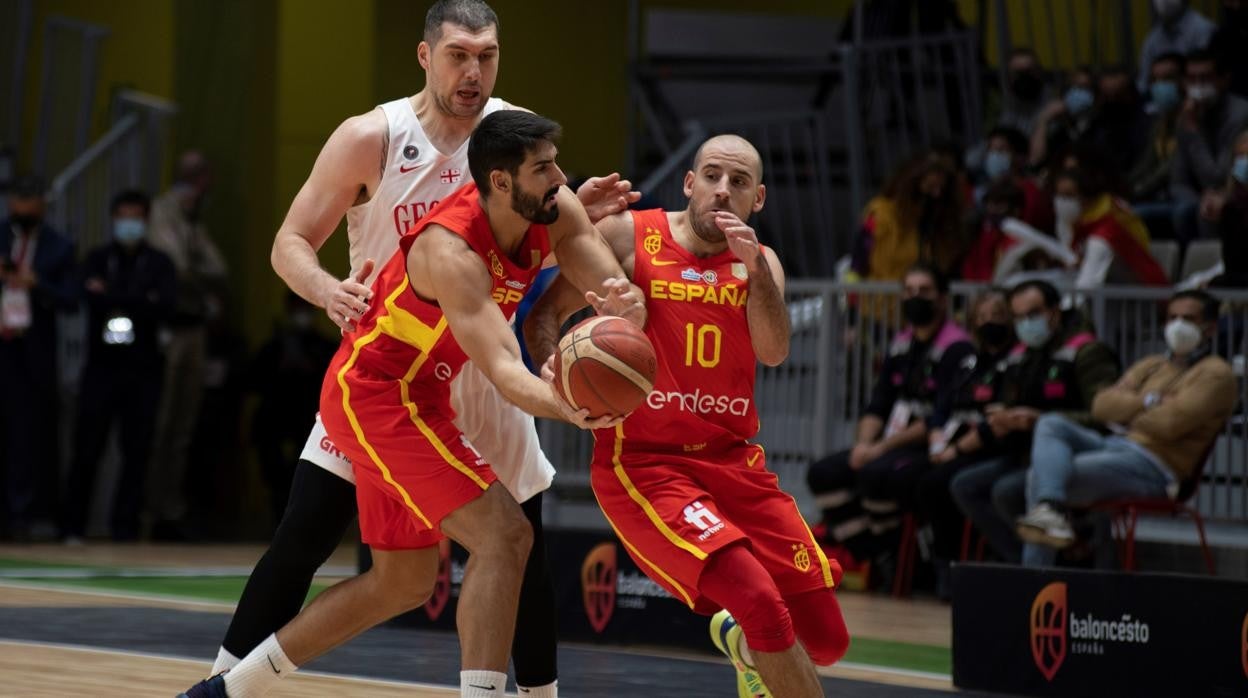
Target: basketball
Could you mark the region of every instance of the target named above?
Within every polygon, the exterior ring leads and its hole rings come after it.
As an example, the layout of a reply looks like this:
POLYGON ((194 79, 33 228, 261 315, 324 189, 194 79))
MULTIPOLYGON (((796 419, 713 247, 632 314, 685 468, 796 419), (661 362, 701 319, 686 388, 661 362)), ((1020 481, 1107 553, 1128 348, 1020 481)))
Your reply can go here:
POLYGON ((560 341, 554 364, 555 385, 561 396, 575 409, 586 408, 592 417, 607 415, 626 415, 638 407, 652 389, 657 365, 655 350, 642 330, 630 321, 614 316, 595 316, 575 325, 560 341))

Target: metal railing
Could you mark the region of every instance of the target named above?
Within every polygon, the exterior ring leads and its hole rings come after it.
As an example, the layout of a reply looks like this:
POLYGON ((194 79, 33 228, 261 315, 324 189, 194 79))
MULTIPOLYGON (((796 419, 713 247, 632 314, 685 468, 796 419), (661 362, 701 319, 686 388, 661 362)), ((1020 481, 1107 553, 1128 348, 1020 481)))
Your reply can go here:
MULTIPOLYGON (((805 481, 805 469, 811 461, 852 444, 853 433, 893 334, 899 329, 898 312, 867 312, 869 308, 896 308, 900 303, 898 285, 889 283, 842 284, 818 280, 793 280, 785 290, 793 329, 789 359, 778 368, 759 367, 755 396, 762 425, 757 440, 767 448, 769 466, 805 509, 811 504, 805 481)), ((1237 412, 1219 438, 1195 501, 1199 511, 1210 519, 1248 523, 1248 384, 1244 379, 1244 351, 1248 325, 1248 291, 1217 292, 1224 305, 1215 349, 1232 363, 1239 379, 1237 412)), ((1167 289, 1109 286, 1082 293, 1087 313, 1101 340, 1117 351, 1125 368, 1145 356, 1164 352, 1164 301, 1173 293, 1167 289)), ((558 470, 554 489, 563 496, 582 496, 588 485, 592 437, 568 425, 541 419, 538 430, 544 447, 558 470)), ((954 284, 950 295, 951 309, 961 319, 973 298, 988 287, 974 284, 954 284)))

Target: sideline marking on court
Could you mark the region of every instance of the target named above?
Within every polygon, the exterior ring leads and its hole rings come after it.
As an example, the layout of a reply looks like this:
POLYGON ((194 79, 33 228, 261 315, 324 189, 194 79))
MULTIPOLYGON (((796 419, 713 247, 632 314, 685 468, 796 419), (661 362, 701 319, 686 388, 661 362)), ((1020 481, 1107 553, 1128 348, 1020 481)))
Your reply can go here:
MULTIPOLYGON (((236 604, 195 600, 188 597, 162 594, 103 591, 48 583, 18 583, 0 579, 0 588, 11 588, 38 591, 54 591, 103 598, 117 598, 132 601, 151 601, 186 605, 215 611, 232 612, 236 604)), ((678 649, 634 648, 619 646, 606 647, 578 642, 559 642, 562 646, 573 647, 579 650, 603 653, 622 653, 657 658, 671 659, 675 658, 717 664, 728 664, 727 660, 678 649)), ((836 667, 879 674, 951 683, 952 675, 874 664, 841 661, 830 667, 817 667, 821 676, 840 678, 835 673, 836 667)), ((328 676, 340 676, 335 673, 328 676)))
MULTIPOLYGON (((0 639, 0 644, 16 647, 38 647, 131 657, 192 664, 211 667, 211 661, 175 655, 169 655, 137 651, 105 648, 67 643, 59 643, 40 641, 23 641, 0 639)), ((420 682, 412 682, 383 679, 347 674, 299 670, 296 675, 332 679, 349 680, 383 687, 432 689, 458 691, 458 687, 420 682)), ((508 696, 515 696, 509 692, 508 696)))

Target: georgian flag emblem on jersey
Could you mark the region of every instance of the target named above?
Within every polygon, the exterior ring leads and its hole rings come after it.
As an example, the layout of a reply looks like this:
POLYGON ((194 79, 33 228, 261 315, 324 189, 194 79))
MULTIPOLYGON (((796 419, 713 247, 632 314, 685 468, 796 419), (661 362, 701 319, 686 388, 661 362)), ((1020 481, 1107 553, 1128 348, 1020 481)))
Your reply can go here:
POLYGON ((462 178, 462 172, 460 169, 452 168, 447 168, 440 172, 439 178, 442 183, 451 184, 460 182, 462 178))

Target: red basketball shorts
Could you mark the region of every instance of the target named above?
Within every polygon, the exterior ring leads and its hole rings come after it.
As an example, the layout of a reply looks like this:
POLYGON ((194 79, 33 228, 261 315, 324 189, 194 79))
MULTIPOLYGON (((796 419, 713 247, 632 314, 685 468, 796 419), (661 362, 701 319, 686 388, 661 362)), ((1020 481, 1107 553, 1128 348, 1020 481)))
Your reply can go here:
POLYGON ((631 557, 650 578, 699 613, 713 613, 720 608, 697 592, 699 579, 712 553, 735 542, 748 546, 774 580, 783 597, 835 586, 832 566, 813 537, 794 500, 779 488, 777 477, 765 468, 765 456, 761 446, 743 444, 726 449, 702 451, 695 454, 624 453, 608 460, 596 459, 591 469, 591 485, 602 510, 631 557))
POLYGON ((425 404, 411 398, 421 390, 417 384, 405 389, 401 382, 353 371, 348 374, 345 394, 334 373, 326 377, 321 396, 321 418, 332 441, 350 458, 355 476, 362 541, 379 550, 415 549, 436 545, 443 537, 440 528, 441 521, 452 512, 479 497, 497 479, 493 471, 452 423, 450 402, 425 404))

